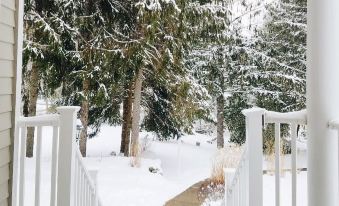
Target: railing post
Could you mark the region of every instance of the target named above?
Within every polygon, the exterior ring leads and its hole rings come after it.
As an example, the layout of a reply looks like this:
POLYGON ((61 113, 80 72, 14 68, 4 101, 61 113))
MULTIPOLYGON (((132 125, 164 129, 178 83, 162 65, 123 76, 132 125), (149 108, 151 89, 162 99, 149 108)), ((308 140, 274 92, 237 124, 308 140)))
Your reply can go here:
POLYGON ((80 108, 78 107, 58 107, 56 111, 60 114, 59 145, 58 157, 57 188, 57 206, 73 206, 74 204, 74 169, 74 163, 75 153, 74 149, 75 145, 75 139, 76 125, 77 113, 80 108))
POLYGON ((263 127, 263 117, 265 110, 260 108, 254 108, 252 109, 248 109, 243 111, 243 113, 246 117, 246 139, 248 155, 248 171, 249 169, 248 178, 248 198, 245 198, 249 201, 245 204, 248 206, 263 206, 263 131, 262 133, 263 127))

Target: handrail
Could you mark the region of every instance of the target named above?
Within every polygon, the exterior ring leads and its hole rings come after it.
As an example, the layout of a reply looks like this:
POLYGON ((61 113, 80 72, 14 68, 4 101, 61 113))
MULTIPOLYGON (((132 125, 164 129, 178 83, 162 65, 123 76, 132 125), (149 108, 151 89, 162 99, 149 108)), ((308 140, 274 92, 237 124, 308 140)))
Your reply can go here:
POLYGON ((27 127, 46 126, 58 126, 59 124, 59 115, 57 114, 48 114, 50 115, 45 115, 30 117, 21 117, 18 119, 17 126, 22 127, 27 127))
POLYGON ((290 112, 285 113, 270 111, 266 111, 264 115, 265 115, 265 123, 285 123, 306 124, 307 122, 307 111, 305 110, 300 110, 302 111, 290 112))

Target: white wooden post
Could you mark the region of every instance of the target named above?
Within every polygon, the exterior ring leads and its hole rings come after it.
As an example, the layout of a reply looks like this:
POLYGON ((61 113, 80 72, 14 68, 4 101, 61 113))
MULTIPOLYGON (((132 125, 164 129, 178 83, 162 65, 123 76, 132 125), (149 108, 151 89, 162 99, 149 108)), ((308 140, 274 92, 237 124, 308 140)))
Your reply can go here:
POLYGON ((249 176, 248 187, 248 196, 246 205, 253 206, 263 206, 263 137, 262 133, 263 127, 263 117, 265 110, 260 108, 254 108, 252 109, 244 110, 243 113, 246 117, 246 140, 249 160, 248 161, 249 176))
POLYGON ((308 48, 307 57, 307 91, 308 129, 308 202, 309 206, 332 206, 339 205, 338 200, 338 163, 336 159, 338 141, 335 131, 328 128, 328 122, 339 117, 339 48, 339 0, 308 0, 308 25, 307 44, 308 48))
POLYGON ((75 139, 76 125, 77 113, 80 108, 78 107, 58 107, 57 110, 60 115, 59 147, 58 158, 58 167, 57 190, 57 206, 73 206, 74 204, 74 169, 75 169, 74 164, 75 153, 74 149, 75 145, 75 139))
POLYGON ((89 173, 93 181, 95 188, 95 196, 93 201, 92 199, 93 206, 98 206, 98 186, 97 179, 98 173, 98 169, 91 169, 93 170, 89 170, 89 173))
POLYGON ((233 178, 236 171, 236 169, 234 168, 224 168, 224 172, 225 188, 225 192, 224 196, 225 206, 230 206, 229 201, 229 197, 228 193, 229 193, 228 189, 229 187, 232 183, 233 178))

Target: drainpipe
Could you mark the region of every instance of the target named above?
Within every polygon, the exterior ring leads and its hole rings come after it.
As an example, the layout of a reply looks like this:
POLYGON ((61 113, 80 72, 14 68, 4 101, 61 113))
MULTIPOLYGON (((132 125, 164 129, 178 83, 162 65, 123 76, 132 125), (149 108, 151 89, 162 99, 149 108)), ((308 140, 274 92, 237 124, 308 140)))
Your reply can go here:
POLYGON ((339 0, 308 0, 308 32, 307 43, 308 47, 307 58, 307 99, 308 121, 308 184, 308 206, 338 206, 338 162, 337 158, 338 146, 338 140, 336 131, 328 129, 328 121, 339 118, 339 20, 339 0))

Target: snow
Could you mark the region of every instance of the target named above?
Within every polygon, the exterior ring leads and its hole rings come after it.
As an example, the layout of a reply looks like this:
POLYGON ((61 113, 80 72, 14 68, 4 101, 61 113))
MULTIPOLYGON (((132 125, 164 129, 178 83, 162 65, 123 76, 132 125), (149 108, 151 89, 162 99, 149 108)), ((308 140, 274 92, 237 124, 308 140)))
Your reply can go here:
MULTIPOLYGON (((141 142, 145 150, 142 154, 141 163, 141 167, 131 167, 130 163, 131 159, 119 155, 121 128, 120 126, 115 127, 104 125, 97 137, 88 140, 87 157, 85 162, 88 169, 98 169, 98 183, 99 195, 104 206, 120 205, 127 206, 161 206, 167 201, 179 194, 194 184, 209 177, 211 170, 212 159, 216 151, 216 147, 215 143, 208 143, 213 139, 213 135, 211 136, 202 134, 186 135, 182 137, 179 141, 174 140, 165 142, 160 142, 156 140, 151 133, 141 132, 141 142), (150 172, 150 167, 159 170, 155 173, 150 172), (118 155, 112 157, 112 152, 118 155), (199 142, 200 146, 195 145, 199 142)), ((42 133, 43 137, 42 160, 42 171, 41 200, 44 205, 49 205, 50 189, 51 169, 52 127, 43 127, 42 133)), ((25 189, 26 191, 25 202, 27 206, 34 205, 35 159, 27 159, 25 171, 26 179, 25 189)), ((275 180, 273 175, 264 175, 264 206, 269 206, 274 205, 275 197, 275 180)), ((297 178, 297 204, 301 206, 307 206, 306 198, 307 172, 299 172, 297 178)), ((281 178, 281 195, 282 205, 287 206, 291 205, 291 174, 287 171, 281 178)), ((306 158, 307 154, 304 147, 306 142, 298 142, 298 147, 300 150, 298 157, 298 167, 305 167, 306 158)), ((213 202, 205 202, 203 206, 218 206, 222 204, 222 200, 218 200, 213 202)), ((290 168, 290 156, 286 156, 282 162, 284 168, 290 168)), ((43 105, 40 100, 38 107, 43 114, 43 105)), ((270 167, 265 161, 264 168, 270 167)), ((224 133, 228 137, 228 133, 224 133)))
MULTIPOLYGON (((100 197, 104 206, 116 205, 133 206, 159 206, 183 191, 188 187, 199 181, 209 177, 211 165, 211 158, 215 151, 216 146, 206 142, 212 137, 198 134, 196 137, 192 135, 188 135, 182 138, 182 142, 173 141, 165 142, 152 141, 147 150, 142 155, 141 164, 140 168, 135 168, 130 166, 130 158, 119 156, 111 156, 112 151, 119 155, 121 127, 116 127, 104 126, 98 136, 88 140, 88 157, 84 159, 88 169, 98 169, 98 185, 100 197), (157 173, 152 173, 148 170, 151 167, 161 170, 157 173), (195 145, 197 140, 202 144, 199 147, 195 145)), ((42 202, 47 205, 49 204, 51 166, 51 157, 52 127, 44 127, 42 133, 43 137, 42 188, 42 202)), ((27 205, 34 205, 34 195, 30 195, 34 190, 35 172, 35 159, 27 159, 26 166, 26 195, 26 199, 27 205)), ((143 138, 149 134, 142 132, 141 137, 143 138)))
MULTIPOLYGON (((190 135, 182 137, 182 142, 172 141, 166 142, 152 141, 147 150, 142 155, 141 168, 134 168, 130 166, 130 159, 123 157, 111 157, 112 150, 117 154, 119 153, 120 143, 121 127, 112 127, 104 126, 98 137, 88 140, 88 157, 86 161, 89 165, 89 167, 94 166, 99 168, 98 181, 98 188, 104 205, 109 205, 113 201, 116 205, 137 206, 147 205, 148 206, 157 206, 162 205, 167 201, 194 184, 209 177, 211 165, 211 159, 214 154, 216 146, 206 142, 212 138, 205 135, 196 134, 196 136, 190 135), (150 166, 162 168, 163 174, 154 174, 149 172, 150 166), (200 147, 196 146, 196 141, 200 141, 200 147), (114 185, 119 185, 119 187, 114 187, 114 185)), ((148 136, 149 139, 152 135, 142 131, 141 138, 148 136)))

